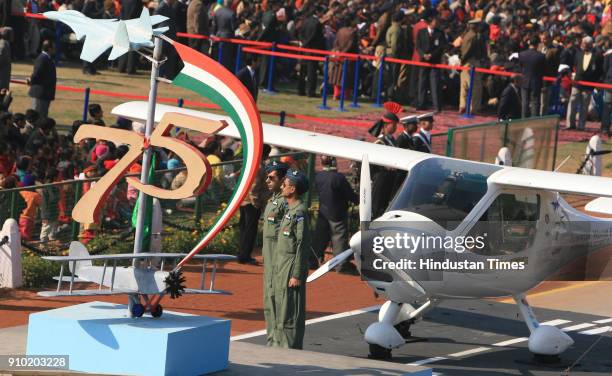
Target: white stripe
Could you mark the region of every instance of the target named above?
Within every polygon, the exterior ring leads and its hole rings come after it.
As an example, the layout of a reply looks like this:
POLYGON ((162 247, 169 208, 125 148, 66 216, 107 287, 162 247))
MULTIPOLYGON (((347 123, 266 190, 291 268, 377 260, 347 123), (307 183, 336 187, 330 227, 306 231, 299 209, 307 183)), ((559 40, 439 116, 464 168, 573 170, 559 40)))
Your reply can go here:
MULTIPOLYGON (((381 305, 376 305, 354 310, 330 315, 312 319, 306 320, 305 325, 308 325, 323 322, 340 318, 343 318, 358 315, 363 313, 372 312, 380 309, 381 305)), ((260 336, 266 334, 266 330, 265 329, 230 337, 230 341, 236 341, 249 338, 260 336)))
POLYGON ((552 320, 545 322, 539 324, 542 325, 546 325, 555 326, 565 324, 571 322, 571 320, 557 319, 556 320, 552 320))
POLYGON ((519 337, 521 338, 516 338, 500 342, 492 344, 495 346, 503 347, 523 342, 528 340, 528 338, 526 337, 519 337))
MULTIPOLYGON (((184 67, 180 72, 186 75, 197 81, 203 82, 219 92, 233 107, 243 124, 243 128, 245 132, 247 140, 246 141, 249 146, 253 145, 254 137, 249 116, 244 107, 240 105, 240 101, 236 94, 222 81, 213 75, 187 62, 184 62, 184 67)), ((252 169, 254 157, 254 147, 249 147, 244 168, 245 173, 252 169)), ((241 204, 238 199, 231 203, 231 206, 229 202, 222 215, 217 223, 222 222, 229 214, 233 208, 241 204)), ((198 243, 194 249, 198 247, 205 242, 209 241, 217 226, 211 228, 205 237, 198 243)), ((236 191, 237 192, 245 189, 246 179, 242 179, 236 191)), ((233 125, 238 129, 237 124, 233 125)), ((227 119, 233 122, 231 118, 227 119)))
POLYGON ((464 351, 451 354, 450 354, 447 356, 454 357, 460 357, 478 353, 486 351, 490 349, 489 347, 479 347, 474 349, 466 350, 464 351))
POLYGON ((406 365, 413 366, 421 366, 423 365, 432 363, 443 360, 445 360, 448 358, 439 356, 438 357, 434 357, 420 360, 415 362, 409 363, 406 365))
POLYGON ((578 330, 594 326, 596 325, 592 323, 581 323, 583 324, 579 324, 564 328, 560 329, 565 332, 566 332, 578 330))
POLYGON ((603 319, 594 321, 592 322, 599 324, 603 324, 612 322, 612 318, 606 318, 608 319, 603 319))
POLYGON ((335 314, 322 317, 308 320, 306 320, 306 325, 327 321, 340 318, 348 317, 364 313, 371 312, 375 311, 380 309, 381 305, 375 305, 360 309, 346 312, 335 314))
POLYGON ((579 334, 589 335, 593 335, 600 334, 608 332, 612 329, 610 326, 603 326, 605 327, 601 327, 588 330, 579 332, 579 334))

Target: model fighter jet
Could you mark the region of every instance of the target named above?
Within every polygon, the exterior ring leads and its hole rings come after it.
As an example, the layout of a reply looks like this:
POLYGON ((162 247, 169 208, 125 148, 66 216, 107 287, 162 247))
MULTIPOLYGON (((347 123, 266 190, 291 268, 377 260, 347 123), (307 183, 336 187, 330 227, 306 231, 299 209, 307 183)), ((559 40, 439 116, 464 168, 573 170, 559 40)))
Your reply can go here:
POLYGON ((152 35, 160 35, 169 29, 165 27, 153 29, 152 26, 165 21, 167 17, 159 15, 150 16, 147 9, 143 7, 140 17, 132 20, 100 19, 94 20, 77 11, 70 10, 64 11, 53 11, 45 12, 44 16, 51 20, 60 21, 70 26, 74 32, 77 40, 85 40, 80 58, 88 62, 93 62, 108 49, 113 48, 107 60, 114 60, 131 50, 138 50, 143 47, 153 48, 152 35))
MULTIPOLYGON (((577 260, 588 257, 612 244, 612 220, 588 216, 569 205, 559 194, 566 193, 599 197, 586 207, 601 213, 612 214, 612 179, 597 176, 577 175, 475 162, 444 157, 263 123, 264 142, 275 146, 362 161, 359 210, 362 229, 352 237, 349 249, 327 262, 309 277, 310 283, 353 254, 364 279, 375 292, 388 300, 381 309, 378 322, 369 326, 364 335, 373 356, 389 357, 392 349, 404 345, 409 334, 408 329, 415 320, 441 300, 451 298, 513 297, 531 333, 528 341, 530 352, 546 356, 556 356, 573 344, 573 340, 564 332, 554 326, 540 325, 525 297, 525 293, 577 260), (420 236, 450 236, 455 238, 472 234, 486 234, 482 249, 468 249, 460 253, 434 247, 422 247, 415 253, 390 248, 378 253, 373 252, 372 238, 380 234, 420 236), (370 163, 410 172, 385 213, 379 218, 371 219, 371 198, 370 163), (444 259, 455 262, 494 264, 503 268, 473 271, 395 269, 377 270, 374 266, 383 262, 396 264, 403 259, 410 261, 435 257, 441 253, 444 259), (523 270, 504 270, 503 265, 523 265, 523 270)), ((159 121, 165 112, 175 112, 217 120, 228 120, 231 125, 221 131, 221 135, 238 138, 239 133, 226 116, 158 104, 155 121, 159 121)), ((147 102, 128 102, 113 108, 112 114, 138 121, 146 118, 147 102)))

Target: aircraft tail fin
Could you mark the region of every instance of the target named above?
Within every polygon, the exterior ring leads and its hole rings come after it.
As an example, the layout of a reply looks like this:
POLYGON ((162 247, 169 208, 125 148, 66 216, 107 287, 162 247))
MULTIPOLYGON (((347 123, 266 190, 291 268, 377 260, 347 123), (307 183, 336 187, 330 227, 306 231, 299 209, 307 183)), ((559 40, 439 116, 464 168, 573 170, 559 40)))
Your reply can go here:
POLYGON ((119 21, 116 31, 112 49, 108 60, 114 60, 128 52, 130 48, 130 43, 126 25, 124 21, 119 21))
MULTIPOLYGON (((89 256, 89 253, 86 247, 81 243, 77 241, 71 241, 69 248, 69 256, 76 256, 78 257, 89 256)), ((91 260, 81 260, 74 263, 74 271, 73 268, 73 263, 69 262, 70 273, 77 275, 80 268, 84 267, 88 267, 92 266, 91 260)))
POLYGON ((591 201, 585 206, 585 210, 596 213, 608 215, 612 215, 612 198, 601 197, 591 201))

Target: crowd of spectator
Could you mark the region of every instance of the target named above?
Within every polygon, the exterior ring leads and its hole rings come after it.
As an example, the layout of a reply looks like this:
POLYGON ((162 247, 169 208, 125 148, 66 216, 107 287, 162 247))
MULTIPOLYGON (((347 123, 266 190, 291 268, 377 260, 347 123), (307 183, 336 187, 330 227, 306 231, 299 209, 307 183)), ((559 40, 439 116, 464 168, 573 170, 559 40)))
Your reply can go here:
MULTIPOLYGON (((66 36, 71 32, 65 27, 58 29, 54 22, 17 16, 27 11, 37 13, 52 10, 76 9, 93 18, 137 19, 144 5, 153 13, 167 16, 168 36, 176 39, 179 32, 201 35, 291 44, 307 48, 381 56, 424 62, 512 71, 523 74, 523 80, 488 74, 476 74, 472 79, 469 70, 436 69, 391 63, 382 64, 380 60, 361 60, 358 95, 375 98, 381 85, 383 98, 421 109, 430 108, 437 112, 448 106, 458 107, 460 112, 466 111, 469 84, 474 80, 470 106, 473 113, 501 107, 498 116, 505 118, 545 115, 562 107, 567 109, 567 126, 582 128, 590 109, 602 122, 602 132, 609 130, 609 112, 612 99, 611 92, 583 85, 573 85, 571 79, 612 83, 612 70, 608 53, 612 31, 610 2, 606 0, 497 0, 493 1, 455 0, 332 0, 326 1, 304 0, 160 0, 156 3, 132 0, 1 0, 0 26, 10 26, 10 31, 0 34, 0 42, 8 40, 15 60, 36 56, 42 40, 59 38, 64 41, 61 49, 63 56, 78 56, 79 46, 66 36), (522 104, 520 113, 500 100, 514 100, 513 92, 522 104), (550 81, 542 81, 543 76, 558 78, 560 85, 550 81)), ((296 82, 298 94, 314 97, 321 94, 322 63, 285 58, 275 58, 274 75, 269 75, 269 56, 257 55, 254 66, 258 86, 275 90, 278 82, 296 82)), ((207 39, 178 37, 179 41, 216 58, 231 71, 236 70, 237 45, 230 43, 215 43, 207 39)), ((145 63, 137 53, 132 52, 120 58, 116 66, 121 72, 134 73, 145 63)), ((343 61, 333 61, 330 70, 330 86, 336 99, 341 95, 343 61)), ((163 49, 168 58, 161 74, 172 77, 181 65, 174 51, 167 44, 163 49)), ((347 67, 345 86, 347 97, 352 95, 355 65, 351 62, 347 67)), ((96 63, 83 65, 84 72, 94 74, 108 64, 101 58, 96 63)), ((0 43, 0 58, 4 46, 0 43)))

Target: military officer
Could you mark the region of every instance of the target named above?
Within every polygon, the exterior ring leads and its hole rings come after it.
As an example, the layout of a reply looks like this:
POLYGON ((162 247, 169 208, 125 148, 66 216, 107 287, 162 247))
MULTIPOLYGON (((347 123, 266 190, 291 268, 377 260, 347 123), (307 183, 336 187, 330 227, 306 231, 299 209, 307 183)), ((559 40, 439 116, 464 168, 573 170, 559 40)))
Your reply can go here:
MULTIPOLYGON (((413 136, 417 129, 417 115, 410 115, 400 119, 403 129, 402 133, 397 137, 396 143, 398 148, 406 149, 415 150, 413 136)), ((405 179, 407 175, 406 171, 397 171, 395 179, 393 194, 393 197, 405 179)))
POLYGON ((278 239, 274 251, 275 265, 274 263, 273 289, 276 323, 272 340, 272 346, 298 349, 302 349, 305 326, 306 279, 308 268, 308 255, 311 249, 310 240, 309 221, 307 208, 300 198, 308 189, 309 185, 308 180, 304 174, 296 170, 288 170, 281 188, 282 195, 288 203, 280 224, 278 239))
MULTIPOLYGON (((383 214, 392 197, 396 178, 396 170, 384 167, 373 167, 372 170, 372 214, 374 219, 383 214)), ((395 112, 388 111, 368 132, 377 138, 375 143, 393 147, 397 146, 394 136, 399 120, 395 112)))
POLYGON ((274 274, 273 270, 275 263, 274 252, 279 232, 279 227, 286 208, 286 202, 281 193, 281 186, 289 166, 283 162, 273 161, 266 166, 266 185, 271 194, 271 196, 266 205, 263 216, 263 238, 262 253, 264 265, 264 314, 266 322, 267 340, 268 347, 272 345, 273 334, 276 323, 275 317, 273 279, 274 274))
POLYGON ((427 113, 418 116, 417 118, 419 126, 419 131, 413 135, 413 139, 415 150, 426 153, 432 153, 431 131, 434 125, 434 113, 427 113))

